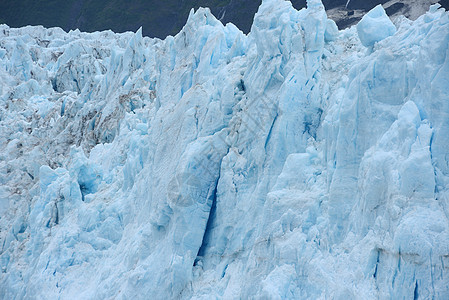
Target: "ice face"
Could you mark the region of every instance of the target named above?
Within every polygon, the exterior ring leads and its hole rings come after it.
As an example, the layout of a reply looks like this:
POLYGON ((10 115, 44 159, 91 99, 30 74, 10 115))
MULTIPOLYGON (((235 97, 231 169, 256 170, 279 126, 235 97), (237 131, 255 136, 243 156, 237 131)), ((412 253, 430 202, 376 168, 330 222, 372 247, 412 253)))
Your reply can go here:
POLYGON ((296 12, 289 1, 263 0, 248 36, 231 24, 223 25, 206 9, 193 10, 180 34, 163 40, 144 38, 141 32, 118 34, 110 32, 82 33, 76 30, 66 33, 57 28, 28 27, 15 29, 0 24, 0 298, 125 299, 209 298, 325 299, 378 299, 448 299, 449 213, 448 101, 449 59, 449 14, 435 6, 414 22, 403 18, 391 23, 381 7, 375 7, 357 27, 338 32, 334 22, 329 20, 320 1, 308 1, 308 8, 296 12))

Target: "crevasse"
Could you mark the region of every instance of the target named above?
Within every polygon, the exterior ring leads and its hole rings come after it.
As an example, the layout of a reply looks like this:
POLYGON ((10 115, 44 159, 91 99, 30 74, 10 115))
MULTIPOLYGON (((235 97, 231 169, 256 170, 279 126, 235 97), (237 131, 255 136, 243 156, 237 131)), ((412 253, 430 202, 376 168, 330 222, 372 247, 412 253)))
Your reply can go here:
POLYGON ((118 34, 109 31, 90 33, 32 26, 16 29, 0 24, 0 299, 165 299, 169 298, 198 299, 306 299, 447 299, 449 290, 449 14, 436 5, 414 22, 399 17, 392 24, 381 7, 376 7, 355 27, 339 32, 334 22, 328 19, 320 0, 309 0, 307 9, 296 11, 287 0, 263 0, 248 36, 231 24, 223 25, 206 9, 193 10, 180 34, 161 40, 142 37, 142 32, 118 34))

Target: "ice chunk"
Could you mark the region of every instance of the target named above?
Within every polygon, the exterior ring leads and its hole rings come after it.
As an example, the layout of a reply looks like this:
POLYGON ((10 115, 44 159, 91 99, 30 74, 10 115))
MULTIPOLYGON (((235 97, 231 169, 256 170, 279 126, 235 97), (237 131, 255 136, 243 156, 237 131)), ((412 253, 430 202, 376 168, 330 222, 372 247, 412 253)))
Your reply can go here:
POLYGON ((0 187, 0 217, 8 210, 9 206, 9 201, 8 197, 9 193, 6 187, 0 187))
POLYGON ((383 7, 379 4, 365 15, 362 19, 357 25, 357 29, 358 35, 363 45, 367 47, 372 47, 375 43, 395 34, 396 28, 387 15, 383 7))
POLYGON ((329 19, 327 19, 326 24, 325 36, 325 41, 328 42, 335 41, 338 36, 339 33, 338 28, 336 24, 333 20, 329 19))

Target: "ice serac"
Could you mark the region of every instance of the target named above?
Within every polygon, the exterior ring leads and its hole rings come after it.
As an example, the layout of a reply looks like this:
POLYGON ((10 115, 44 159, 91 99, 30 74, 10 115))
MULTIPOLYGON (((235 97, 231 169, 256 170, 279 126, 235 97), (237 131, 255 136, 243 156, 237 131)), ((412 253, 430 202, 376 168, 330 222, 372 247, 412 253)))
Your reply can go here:
POLYGON ((392 35, 396 32, 396 28, 387 15, 381 4, 379 4, 365 15, 362 19, 357 25, 357 29, 358 35, 363 45, 367 47, 371 47, 376 43, 392 35))
POLYGON ((435 5, 414 22, 401 17, 391 22, 380 5, 367 14, 358 26, 339 32, 319 0, 308 0, 306 9, 296 11, 287 0, 263 0, 248 36, 231 24, 223 25, 206 9, 192 10, 184 28, 175 36, 161 40, 142 37, 142 32, 118 34, 109 31, 90 33, 32 26, 16 29, 0 24, 0 299, 130 299, 212 299, 432 299, 449 299, 449 121, 449 14, 435 5))

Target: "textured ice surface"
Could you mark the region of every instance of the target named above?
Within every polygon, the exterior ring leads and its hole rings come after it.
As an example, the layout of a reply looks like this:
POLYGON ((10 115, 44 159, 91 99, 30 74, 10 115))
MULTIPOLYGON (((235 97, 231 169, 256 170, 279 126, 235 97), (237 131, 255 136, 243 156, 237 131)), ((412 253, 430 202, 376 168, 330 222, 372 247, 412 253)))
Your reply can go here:
POLYGON ((247 37, 232 24, 222 25, 206 8, 192 12, 181 33, 163 40, 142 38, 141 31, 125 34, 65 32, 57 28, 28 27, 16 29, 0 26, 0 299, 167 299, 171 298, 218 299, 414 299, 449 299, 449 49, 449 14, 435 6, 414 22, 401 18, 393 26, 376 7, 365 21, 370 31, 360 34, 356 27, 339 32, 318 0, 308 0, 308 8, 296 12, 289 1, 264 0, 247 37), (369 51, 358 39, 368 38, 369 51))

